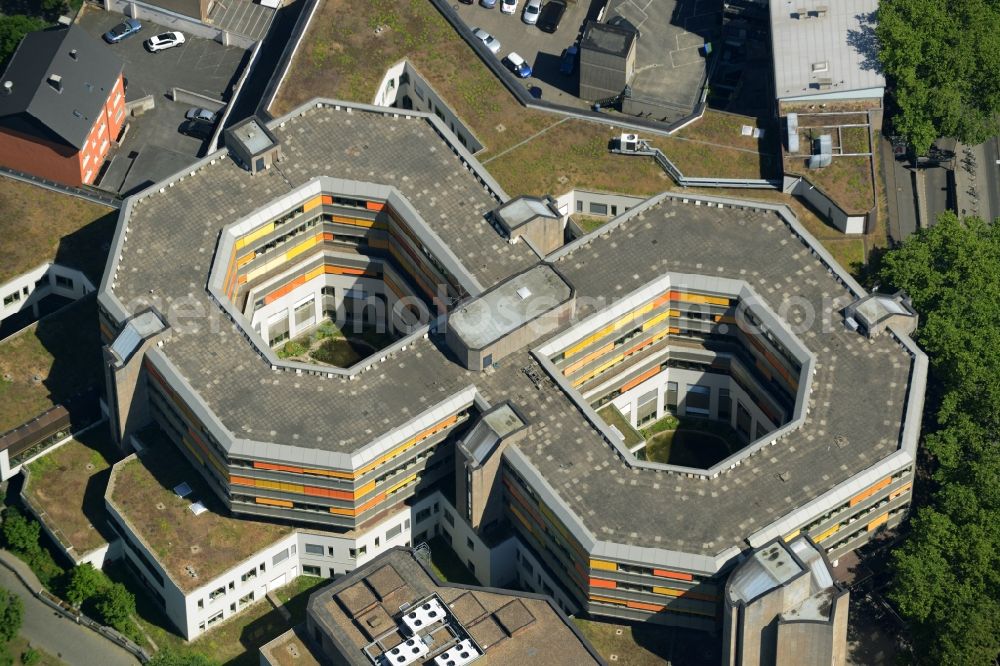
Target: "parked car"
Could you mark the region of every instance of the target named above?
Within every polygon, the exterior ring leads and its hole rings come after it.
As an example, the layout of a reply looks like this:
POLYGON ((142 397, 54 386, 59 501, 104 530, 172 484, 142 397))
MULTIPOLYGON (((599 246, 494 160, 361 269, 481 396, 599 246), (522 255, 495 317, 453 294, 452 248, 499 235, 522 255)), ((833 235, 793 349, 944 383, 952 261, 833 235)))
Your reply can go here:
POLYGON ((217 114, 210 110, 203 108, 190 108, 185 114, 186 119, 209 124, 214 126, 217 114))
POLYGON ((485 8, 491 8, 495 7, 496 3, 496 0, 480 0, 480 5, 485 8))
POLYGON ((179 46, 185 43, 185 37, 181 32, 173 31, 169 31, 154 36, 146 40, 144 44, 146 48, 149 52, 153 53, 179 46))
POLYGON ((210 139, 213 132, 213 124, 194 120, 184 120, 178 128, 179 132, 185 135, 204 140, 210 139))
POLYGON ((520 55, 515 52, 512 52, 503 59, 503 63, 516 75, 520 78, 529 78, 532 74, 532 70, 530 66, 520 55))
POLYGON ((516 11, 518 3, 518 0, 501 0, 501 12, 505 14, 514 14, 516 11))
POLYGON ((555 33, 560 23, 567 7, 565 0, 549 0, 543 8, 538 18, 537 24, 539 29, 548 33, 555 33))
POLYGON ((537 22, 541 7, 541 0, 527 0, 527 1, 522 14, 522 21, 529 25, 535 25, 537 22))
POLYGON ((501 48, 501 43, 489 33, 479 28, 475 28, 473 31, 473 35, 478 39, 483 42, 486 46, 494 55, 498 54, 501 48))
POLYGON ((574 44, 563 50, 560 61, 560 73, 567 76, 572 75, 575 69, 579 50, 578 45, 574 44))
POLYGON ((141 30, 142 26, 140 22, 133 18, 126 18, 126 19, 108 31, 103 35, 103 39, 110 44, 118 43, 124 39, 133 35, 141 30))

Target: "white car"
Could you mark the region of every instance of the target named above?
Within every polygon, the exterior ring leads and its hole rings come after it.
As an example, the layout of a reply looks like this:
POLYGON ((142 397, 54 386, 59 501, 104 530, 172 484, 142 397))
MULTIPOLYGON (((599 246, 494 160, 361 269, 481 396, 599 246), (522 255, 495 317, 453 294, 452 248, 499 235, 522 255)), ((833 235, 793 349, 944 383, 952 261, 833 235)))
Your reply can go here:
POLYGON ((501 0, 501 12, 505 14, 514 14, 516 11, 518 3, 518 0, 501 0))
POLYGON ((486 46, 494 55, 498 54, 501 49, 501 43, 493 36, 489 33, 476 27, 473 31, 473 35, 478 39, 482 41, 486 46))
POLYGON ((532 25, 537 24, 538 19, 541 9, 541 0, 527 0, 527 1, 522 14, 522 20, 525 24, 532 25))
POLYGON ((148 39, 144 44, 146 48, 149 52, 153 53, 179 46, 185 43, 185 37, 181 32, 171 31, 156 35, 148 39))

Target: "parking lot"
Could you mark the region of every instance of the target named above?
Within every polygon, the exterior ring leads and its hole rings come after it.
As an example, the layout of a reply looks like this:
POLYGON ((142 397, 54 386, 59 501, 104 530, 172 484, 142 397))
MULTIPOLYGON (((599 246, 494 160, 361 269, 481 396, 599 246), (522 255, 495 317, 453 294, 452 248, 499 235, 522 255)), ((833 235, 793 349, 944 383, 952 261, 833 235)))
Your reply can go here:
MULTIPOLYGON (((247 58, 247 52, 237 47, 226 47, 214 41, 185 34, 186 40, 183 45, 157 53, 148 53, 142 45, 145 39, 170 29, 142 19, 143 28, 140 32, 116 44, 104 44, 124 61, 124 75, 127 81, 126 101, 131 102, 152 94, 156 108, 128 120, 129 128, 121 146, 113 153, 112 162, 101 178, 100 185, 103 189, 127 193, 181 170, 196 159, 203 147, 203 140, 183 135, 178 132, 186 111, 197 104, 174 102, 170 93, 174 87, 226 102, 247 58)), ((80 25, 97 38, 124 19, 120 14, 90 8, 79 20, 80 25)))
MULTIPOLYGON (((721 5, 720 0, 628 0, 624 2, 611 2, 603 22, 624 21, 638 30, 635 71, 629 83, 631 96, 620 108, 623 112, 666 122, 674 122, 692 113, 700 98, 706 67, 704 44, 718 39, 721 5)), ((484 8, 478 3, 452 5, 468 29, 482 28, 501 42, 500 59, 514 51, 532 66, 533 76, 524 85, 540 89, 542 99, 567 106, 588 108, 596 99, 579 99, 579 61, 571 76, 560 74, 560 59, 563 49, 581 40, 588 19, 595 19, 609 0, 568 0, 566 11, 556 33, 548 34, 535 27, 524 24, 521 18, 526 0, 519 0, 514 14, 502 14, 498 0, 495 8, 484 8)), ((608 91, 609 97, 622 91, 608 91)))
POLYGON ((453 5, 468 29, 481 28, 494 36, 501 42, 500 59, 513 51, 523 57, 532 68, 533 76, 524 82, 526 86, 536 86, 542 90, 542 98, 554 103, 585 108, 589 105, 576 97, 578 90, 577 72, 572 76, 565 76, 559 73, 560 56, 563 50, 578 40, 591 6, 590 0, 570 2, 556 32, 552 34, 545 33, 533 25, 527 25, 520 19, 526 0, 519 0, 515 14, 504 14, 499 10, 501 0, 497 0, 496 8, 488 9, 476 4, 471 5, 459 4, 453 5))

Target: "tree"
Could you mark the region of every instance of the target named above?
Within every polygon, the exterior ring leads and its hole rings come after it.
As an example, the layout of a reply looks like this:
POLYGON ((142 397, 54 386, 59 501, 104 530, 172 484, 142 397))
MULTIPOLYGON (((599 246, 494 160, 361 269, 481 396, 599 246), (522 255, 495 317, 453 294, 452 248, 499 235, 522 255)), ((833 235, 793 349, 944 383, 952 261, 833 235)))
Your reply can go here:
POLYGON ((123 634, 131 636, 136 633, 136 628, 132 618, 136 613, 135 598, 121 583, 111 583, 96 597, 95 609, 103 623, 114 628, 123 634))
POLYGON ((23 606, 20 598, 5 589, 0 588, 0 645, 7 643, 15 637, 20 629, 23 619, 23 606))
POLYGON ((69 582, 66 587, 65 596, 68 601, 78 608, 86 601, 97 596, 108 586, 109 582, 105 574, 88 563, 74 567, 70 574, 69 582))
POLYGON ((218 662, 200 654, 183 655, 168 648, 156 652, 147 664, 149 666, 218 666, 218 662))
POLYGON ((40 30, 46 26, 45 21, 36 17, 17 14, 9 16, 0 15, 0 69, 4 66, 23 38, 27 33, 40 30))
POLYGON ((972 217, 961 220, 951 213, 941 216, 936 226, 918 233, 884 258, 882 280, 907 291, 922 319, 916 338, 930 357, 930 407, 936 411, 936 422, 924 424, 930 431, 923 444, 933 460, 935 490, 928 504, 916 512, 905 544, 894 553, 894 578, 891 597, 911 623, 920 654, 935 664, 992 664, 1000 650, 1000 451, 1000 259, 1000 227, 972 217))
POLYGON ((5 543, 13 550, 23 554, 32 554, 39 550, 40 524, 26 518, 16 509, 12 507, 5 511, 3 526, 3 534, 5 543))
POLYGON ((934 140, 941 136, 955 137, 966 143, 979 143, 997 133, 996 115, 1000 110, 1000 37, 1000 6, 993 0, 881 0, 875 29, 879 44, 879 58, 890 83, 899 110, 894 119, 895 127, 920 154, 925 154, 934 140))

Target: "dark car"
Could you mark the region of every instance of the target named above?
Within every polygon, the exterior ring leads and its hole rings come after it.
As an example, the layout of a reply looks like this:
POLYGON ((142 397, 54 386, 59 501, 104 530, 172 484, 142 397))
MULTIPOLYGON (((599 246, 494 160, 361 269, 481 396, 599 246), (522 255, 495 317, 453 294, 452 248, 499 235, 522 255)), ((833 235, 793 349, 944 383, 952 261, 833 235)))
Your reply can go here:
POLYGON ((127 18, 107 32, 103 36, 104 40, 110 44, 117 43, 128 37, 133 35, 141 30, 142 26, 140 22, 133 18, 127 18))
POLYGON ((558 28, 560 22, 567 8, 565 0, 549 0, 543 8, 537 22, 538 28, 547 33, 554 33, 558 28))
POLYGON ((212 124, 196 120, 186 120, 179 126, 178 131, 182 134, 203 140, 207 140, 211 138, 213 131, 213 126, 212 124))
POLYGON ((560 73, 567 76, 572 75, 575 69, 579 49, 577 45, 574 44, 563 50, 560 61, 560 73))

